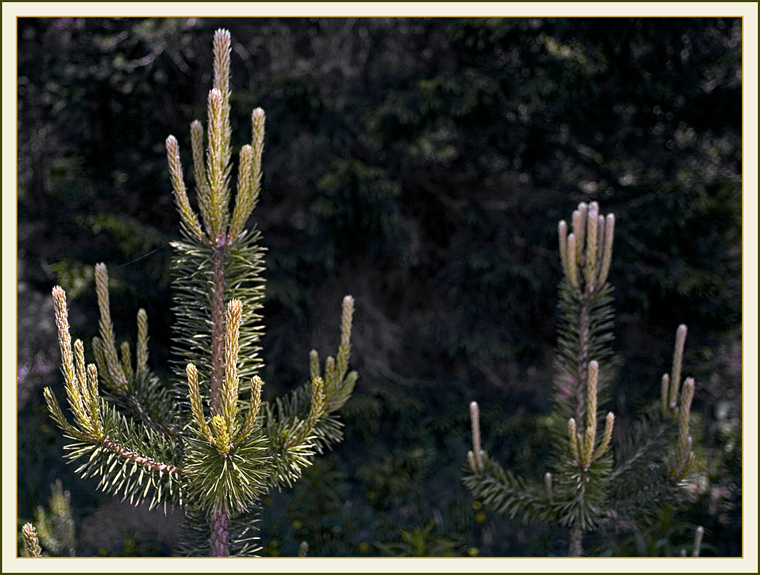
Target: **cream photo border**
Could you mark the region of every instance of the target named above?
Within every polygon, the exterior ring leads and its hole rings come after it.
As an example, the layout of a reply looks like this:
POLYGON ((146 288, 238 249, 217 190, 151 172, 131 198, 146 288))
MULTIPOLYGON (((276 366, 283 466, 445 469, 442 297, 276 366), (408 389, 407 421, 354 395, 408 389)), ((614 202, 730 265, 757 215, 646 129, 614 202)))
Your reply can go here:
POLYGON ((576 573, 617 572, 662 572, 677 573, 758 572, 757 530, 758 346, 758 5, 753 2, 622 2, 618 3, 466 2, 334 2, 258 2, 142 3, 118 2, 68 3, 2 2, 2 382, 2 572, 46 572, 50 573, 129 572, 195 573, 200 572, 323 572, 332 573, 355 572, 561 572, 576 573), (245 558, 224 560, 208 558, 49 558, 34 560, 17 558, 16 487, 16 385, 12 384, 16 377, 16 135, 17 18, 50 16, 131 17, 346 17, 525 17, 550 14, 554 17, 647 16, 722 16, 743 18, 743 326, 743 430, 744 434, 743 521, 743 558, 625 558, 371 558, 245 558))

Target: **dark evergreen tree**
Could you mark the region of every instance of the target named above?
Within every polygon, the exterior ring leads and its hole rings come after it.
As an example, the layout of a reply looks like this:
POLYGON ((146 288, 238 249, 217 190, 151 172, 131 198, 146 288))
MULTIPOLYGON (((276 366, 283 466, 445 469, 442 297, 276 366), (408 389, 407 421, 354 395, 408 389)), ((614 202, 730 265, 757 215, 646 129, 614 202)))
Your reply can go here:
POLYGON ((687 480, 694 467, 694 455, 690 431, 691 409, 695 383, 692 377, 681 384, 681 366, 687 329, 684 324, 678 327, 671 373, 662 376, 660 401, 647 409, 628 435, 612 445, 615 417, 612 412, 604 413, 600 406, 608 396, 613 321, 612 290, 607 278, 611 263, 615 220, 614 215, 601 216, 596 201, 588 205, 582 202, 573 214, 571 234, 565 221, 559 223, 559 245, 564 276, 559 287, 559 307, 560 316, 553 400, 553 456, 543 482, 533 482, 514 475, 489 456, 481 447, 478 403, 470 403, 474 449, 469 452, 464 483, 476 498, 498 512, 569 528, 569 556, 583 555, 583 534, 604 527, 629 528, 640 527, 652 521, 664 504, 675 506, 685 501, 687 480))

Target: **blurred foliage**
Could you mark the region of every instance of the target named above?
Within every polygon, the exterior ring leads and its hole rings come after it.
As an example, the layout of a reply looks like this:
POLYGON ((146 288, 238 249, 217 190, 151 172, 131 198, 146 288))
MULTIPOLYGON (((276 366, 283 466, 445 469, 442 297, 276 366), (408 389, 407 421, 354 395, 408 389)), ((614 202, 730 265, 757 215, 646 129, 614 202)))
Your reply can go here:
POLYGON ((114 549, 110 552, 104 549, 99 550, 99 556, 122 557, 155 557, 171 555, 172 549, 167 545, 156 540, 155 534, 151 532, 136 534, 131 530, 126 530, 123 535, 123 539, 117 542, 114 549))
MULTIPOLYGON (((48 501, 48 508, 39 505, 35 511, 35 519, 33 524, 36 530, 42 549, 42 556, 57 556, 62 557, 75 556, 77 543, 75 531, 75 523, 71 507, 69 491, 64 491, 61 480, 56 480, 50 487, 51 495, 48 501)), ((28 556, 27 549, 23 548, 23 555, 28 556)))
POLYGON ((381 462, 366 464, 359 469, 357 474, 366 487, 366 496, 379 511, 389 512, 395 507, 418 503, 417 499, 420 495, 412 493, 412 487, 419 483, 419 479, 427 469, 429 458, 424 449, 416 448, 404 452, 387 454, 381 462))
POLYGON ((398 207, 395 201, 401 192, 399 184, 389 179, 383 169, 370 167, 358 160, 339 160, 332 161, 328 171, 321 175, 316 184, 319 194, 311 206, 312 224, 316 229, 321 224, 327 228, 318 244, 325 252, 322 258, 328 267, 333 268, 337 261, 346 257, 361 255, 376 258, 387 243, 394 244, 398 241, 398 207))
MULTIPOLYGON (((383 554, 374 542, 436 549, 436 537, 484 555, 553 555, 564 535, 477 514, 459 484, 459 465, 467 449, 467 405, 471 400, 514 412, 491 436, 489 451, 514 467, 540 465, 545 442, 544 398, 551 387, 558 260, 555 222, 581 201, 597 200, 617 217, 615 265, 610 276, 619 317, 614 348, 620 360, 615 410, 621 430, 660 390, 641 383, 657 381, 669 359, 670 336, 679 322, 689 325, 687 365, 700 365, 694 409, 702 413, 706 483, 697 490, 697 515, 683 521, 706 526, 705 554, 741 555, 741 448, 724 433, 728 421, 741 429, 742 27, 741 19, 643 18, 404 19, 378 18, 197 19, 193 18, 21 18, 18 22, 18 216, 19 280, 19 397, 28 388, 19 418, 19 459, 19 516, 29 516, 58 476, 72 489, 76 521, 103 503, 84 486, 79 487, 60 462, 60 443, 46 431, 32 374, 37 351, 55 350, 54 333, 33 315, 35 294, 47 299, 55 282, 84 291, 70 312, 73 326, 97 325, 83 310, 95 310, 88 270, 102 260, 113 270, 112 308, 117 331, 131 330, 139 306, 151 317, 150 347, 156 370, 168 372, 170 310, 167 243, 178 231, 163 147, 168 133, 183 134, 205 108, 211 66, 205 49, 217 27, 226 26, 234 37, 232 60, 233 112, 263 106, 268 118, 262 194, 255 223, 262 231, 268 254, 263 377, 277 394, 301 384, 308 350, 333 340, 320 315, 337 292, 357 298, 354 357, 363 379, 344 411, 348 440, 309 481, 322 499, 294 490, 262 510, 264 554, 296 555, 301 541, 309 543, 309 556, 383 554)), ((689 529, 671 533, 671 549, 690 542, 689 529)), ((233 134, 244 134, 250 117, 232 115, 233 134)))
POLYGON ((317 548, 322 556, 334 556, 344 554, 336 551, 341 549, 343 541, 352 539, 355 533, 356 523, 350 508, 345 506, 347 492, 344 472, 338 469, 334 457, 324 460, 320 460, 305 471, 302 481, 295 490, 288 506, 288 517, 291 529, 291 537, 296 540, 301 539, 307 541, 312 552, 317 548))
POLYGON ((446 539, 433 533, 437 523, 432 519, 423 526, 410 530, 400 530, 400 536, 401 542, 388 543, 384 544, 379 543, 375 544, 387 555, 398 557, 450 557, 459 555, 466 556, 478 555, 475 548, 463 549, 464 545, 455 541, 446 539))
POLYGON ((686 524, 680 521, 674 520, 672 511, 668 508, 664 508, 662 512, 658 523, 642 532, 637 532, 620 542, 600 552, 600 556, 624 557, 628 556, 649 557, 675 557, 680 556, 685 552, 688 557, 692 555, 696 526, 686 524))

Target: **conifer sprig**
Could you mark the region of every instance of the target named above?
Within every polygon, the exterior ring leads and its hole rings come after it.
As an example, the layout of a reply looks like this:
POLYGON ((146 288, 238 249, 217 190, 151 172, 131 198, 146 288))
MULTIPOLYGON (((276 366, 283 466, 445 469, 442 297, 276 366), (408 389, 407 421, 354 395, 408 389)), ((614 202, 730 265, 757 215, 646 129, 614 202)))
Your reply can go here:
POLYGON ((95 266, 95 274, 97 298, 100 314, 100 339, 102 346, 102 356, 106 361, 98 367, 104 375, 104 381, 115 391, 120 393, 126 391, 128 382, 116 350, 114 329, 110 314, 110 298, 108 285, 109 279, 106 266, 102 263, 95 266))
POLYGON ((210 211, 208 205, 210 194, 203 150, 204 132, 201 122, 195 119, 190 125, 192 153, 195 181, 197 188, 197 194, 198 206, 205 228, 206 234, 210 236, 212 232, 208 224, 210 220, 210 211))
POLYGON ((205 417, 199 388, 197 368, 194 364, 188 363, 186 369, 188 384, 188 391, 191 408, 196 425, 203 436, 210 443, 215 445, 216 441, 212 434, 205 417))
MULTIPOLYGON (((86 458, 78 470, 83 477, 101 475, 101 485, 104 490, 140 501, 152 493, 166 492, 180 497, 177 479, 183 471, 169 460, 172 449, 164 437, 142 424, 137 425, 128 421, 100 397, 97 366, 93 364, 85 365, 82 340, 77 340, 72 351, 65 292, 57 285, 53 290, 54 307, 63 368, 67 401, 74 419, 73 425, 68 422, 50 388, 44 390, 45 399, 52 417, 67 436, 79 442, 68 446, 68 458, 73 461, 86 458)), ((107 320, 101 319, 101 336, 104 329, 113 330, 106 300, 104 305, 99 293, 101 315, 105 311, 107 320)), ((105 267, 100 265, 100 282, 107 282, 105 267)), ((119 391, 126 390, 129 382, 125 383, 119 391)), ((103 361, 120 361, 106 357, 103 361)), ((151 503, 158 502, 155 495, 151 503)))
POLYGON ((225 347, 225 377, 222 388, 222 408, 221 412, 231 433, 234 434, 237 426, 236 421, 238 406, 238 377, 237 366, 239 351, 239 333, 242 316, 242 303, 238 300, 231 300, 228 304, 226 322, 225 347))
POLYGON ((171 181, 174 191, 176 207, 180 215, 182 228, 185 233, 199 241, 203 241, 203 234, 197 217, 190 204, 185 187, 183 174, 179 154, 179 146, 175 137, 170 135, 166 140, 167 156, 171 181))
POLYGON ((31 523, 25 523, 22 528, 23 541, 26 552, 29 557, 42 557, 42 551, 36 529, 31 523))
POLYGON ((257 423, 260 412, 262 387, 263 387, 263 382, 260 377, 254 376, 251 381, 251 398, 249 406, 242 429, 233 442, 233 448, 242 443, 252 433, 257 423))

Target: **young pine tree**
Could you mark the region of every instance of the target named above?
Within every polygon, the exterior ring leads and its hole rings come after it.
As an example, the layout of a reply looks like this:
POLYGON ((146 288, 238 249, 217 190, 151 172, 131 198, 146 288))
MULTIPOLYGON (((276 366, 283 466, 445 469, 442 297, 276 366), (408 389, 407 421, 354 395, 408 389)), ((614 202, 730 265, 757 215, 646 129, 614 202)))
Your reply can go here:
POLYGON ((253 142, 241 146, 234 209, 230 211, 231 137, 230 108, 230 34, 219 29, 214 36, 214 83, 208 97, 207 149, 204 155, 204 131, 199 121, 191 123, 191 140, 199 217, 191 206, 186 192, 177 139, 170 135, 166 142, 170 176, 181 221, 182 239, 173 243, 174 329, 174 378, 164 383, 149 369, 147 316, 143 309, 138 312, 135 357, 126 341, 118 346, 109 311, 108 273, 105 264, 96 265, 96 288, 100 314, 99 335, 91 342, 95 362, 86 364, 83 341, 70 342, 65 292, 58 286, 53 291, 67 402, 74 418, 70 424, 49 387, 44 394, 52 417, 72 442, 66 446, 68 459, 77 463, 81 477, 100 477, 99 489, 138 502, 170 504, 184 509, 186 517, 180 539, 179 555, 249 555, 255 552, 257 501, 271 489, 292 485, 316 455, 343 438, 336 412, 350 398, 358 373, 348 371, 353 302, 349 295, 343 299, 341 339, 336 358, 328 357, 322 371, 316 350, 309 355, 310 382, 271 404, 261 400, 262 381, 257 374, 262 365, 257 344, 263 329, 259 312, 264 294, 263 251, 258 230, 245 228, 259 195, 265 114, 259 107, 252 112, 253 142))
POLYGON ((690 433, 690 410, 694 392, 694 380, 689 378, 681 385, 681 368, 686 330, 684 324, 678 327, 671 373, 662 376, 660 401, 648 408, 626 438, 611 446, 615 416, 601 410, 611 378, 610 365, 613 317, 611 287, 606 280, 610 268, 615 220, 613 215, 601 216, 597 203, 581 203, 572 218, 572 233, 568 234, 566 221, 559 222, 559 246, 564 276, 559 287, 559 331, 553 403, 553 455, 543 481, 529 481, 506 471, 481 448, 478 404, 471 402, 473 449, 468 454, 464 483, 475 497, 498 512, 569 528, 569 556, 583 555, 583 534, 605 526, 631 528, 650 523, 663 505, 677 505, 685 500, 687 478, 693 467, 692 439, 690 433))

